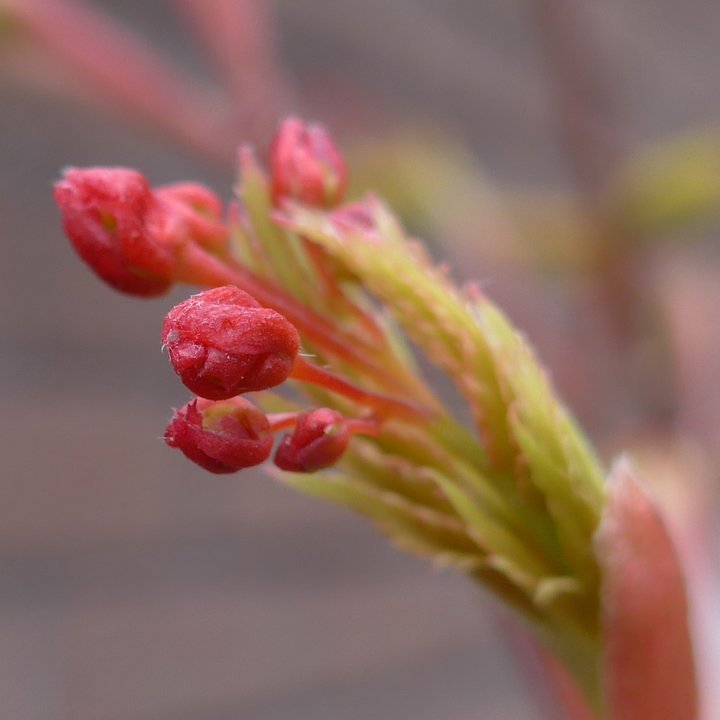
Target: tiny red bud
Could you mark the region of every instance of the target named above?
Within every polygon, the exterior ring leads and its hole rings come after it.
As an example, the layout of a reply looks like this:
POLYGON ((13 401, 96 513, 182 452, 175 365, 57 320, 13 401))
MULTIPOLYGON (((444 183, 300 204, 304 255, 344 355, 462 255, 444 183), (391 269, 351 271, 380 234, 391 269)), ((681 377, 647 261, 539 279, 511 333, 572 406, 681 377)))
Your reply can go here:
POLYGON ((171 249, 161 245, 148 236, 145 225, 146 217, 156 203, 148 181, 138 171, 122 168, 69 168, 55 187, 55 199, 63 214, 63 224, 65 231, 79 255, 102 279, 119 291, 140 296, 162 295, 171 285, 175 261, 171 249))
POLYGON ((274 462, 282 470, 298 472, 312 472, 333 465, 344 453, 348 445, 351 434, 347 421, 341 413, 328 408, 319 408, 299 416, 293 433, 284 437, 275 454, 274 462))
POLYGON ((176 279, 180 253, 187 243, 194 242, 213 250, 223 250, 227 243, 227 230, 221 219, 222 204, 210 191, 199 185, 188 183, 168 186, 154 191, 144 176, 136 171, 124 168, 69 168, 55 187, 55 199, 63 214, 64 229, 81 258, 105 281, 119 291, 140 296, 155 296, 165 293, 176 279))
POLYGON ((273 438, 268 419, 258 408, 244 398, 234 398, 220 403, 198 398, 176 411, 165 432, 164 439, 170 447, 179 448, 188 458, 208 471, 220 474, 233 472, 260 464, 268 458, 272 450, 273 438))
POLYGON ((292 370, 300 345, 299 336, 294 326, 276 311, 262 307, 248 294, 233 286, 225 286, 194 295, 173 308, 167 315, 162 332, 162 342, 168 349, 171 363, 185 385, 199 396, 216 400, 226 399, 245 392, 264 390, 284 382, 292 370))
POLYGON ((292 198, 309 205, 324 207, 331 207, 338 204, 344 196, 346 183, 346 168, 342 157, 328 134, 322 127, 315 125, 306 125, 296 118, 289 118, 283 122, 276 134, 271 150, 270 157, 273 202, 277 205, 282 198, 292 198))
POLYGON ((223 220, 223 205, 219 198, 207 188, 196 183, 184 182, 158 187, 155 191, 155 195, 162 210, 153 229, 160 240, 171 242, 176 238, 187 236, 209 250, 222 252, 227 246, 228 230, 223 220))

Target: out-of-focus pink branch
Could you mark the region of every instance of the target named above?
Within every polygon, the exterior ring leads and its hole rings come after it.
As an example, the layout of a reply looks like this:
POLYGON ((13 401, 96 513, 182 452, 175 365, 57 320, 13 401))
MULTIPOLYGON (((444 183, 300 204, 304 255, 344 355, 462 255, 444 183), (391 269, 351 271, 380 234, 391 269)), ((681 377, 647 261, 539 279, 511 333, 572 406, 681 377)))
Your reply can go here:
POLYGON ((251 136, 257 141, 269 138, 290 94, 287 82, 279 59, 275 34, 275 19, 270 2, 255 0, 174 0, 188 21, 189 25, 202 43, 204 49, 232 100, 234 114, 238 125, 246 135, 249 127, 251 136))
POLYGON ((603 574, 603 642, 604 646, 603 673, 608 715, 613 720, 637 720, 642 717, 657 720, 696 720, 698 712, 694 657, 688 625, 688 612, 684 580, 676 552, 664 524, 652 503, 633 475, 629 463, 623 461, 615 467, 610 479, 606 510, 597 535, 597 551, 603 574))
POLYGON ((535 3, 543 48, 547 61, 556 125, 566 153, 579 184, 592 204, 598 199, 594 196, 603 190, 621 156, 619 132, 611 112, 610 93, 600 58, 595 51, 592 22, 583 3, 576 0, 539 0, 535 3))
POLYGON ((0 0, 0 11, 6 12, 60 61, 91 85, 98 98, 111 102, 126 112, 142 117, 175 137, 212 156, 227 161, 235 144, 228 108, 223 106, 221 99, 185 78, 179 70, 117 23, 92 7, 78 0, 0 0))
POLYGON ((537 650, 545 675, 545 679, 557 705, 557 709, 561 711, 567 720, 594 720, 592 712, 588 706, 577 685, 565 668, 560 664, 554 656, 538 645, 537 650))
POLYGON ((597 720, 582 693, 578 684, 565 667, 552 652, 518 626, 503 621, 503 617, 499 615, 501 628, 505 631, 506 638, 529 683, 536 701, 537 716, 551 720, 597 720))
MULTIPOLYGON (((720 395, 720 379, 716 370, 720 364, 720 327, 713 321, 720 303, 720 290, 716 268, 698 259, 678 259, 677 254, 665 258, 656 281, 661 290, 658 294, 664 312, 678 391, 678 426, 705 445, 705 452, 693 452, 692 483, 682 476, 682 512, 674 512, 673 517, 678 527, 678 539, 693 599, 693 614, 704 720, 712 720, 720 710, 720 684, 716 681, 720 664, 720 566, 718 562, 716 517, 718 492, 717 479, 720 475, 720 409, 716 400, 720 395)), ((673 476, 679 476, 676 466, 663 459, 673 476)), ((679 501, 673 496, 673 505, 676 509, 679 501)))

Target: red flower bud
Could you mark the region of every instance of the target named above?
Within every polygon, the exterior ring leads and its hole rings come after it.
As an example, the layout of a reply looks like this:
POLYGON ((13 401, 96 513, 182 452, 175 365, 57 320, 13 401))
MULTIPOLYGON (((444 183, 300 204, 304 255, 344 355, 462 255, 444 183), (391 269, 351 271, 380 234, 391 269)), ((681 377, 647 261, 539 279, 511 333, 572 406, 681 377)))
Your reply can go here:
POLYGON ((155 225, 152 229, 160 241, 171 243, 178 238, 190 238, 211 251, 222 251, 226 248, 229 232, 223 220, 223 205, 219 198, 211 191, 205 187, 195 183, 185 182, 158 187, 155 191, 155 196, 162 211, 157 218, 153 218, 155 225))
POLYGON ((164 439, 169 446, 178 448, 191 460, 210 472, 217 473, 230 473, 262 463, 268 458, 272 450, 273 438, 268 418, 256 407, 245 398, 235 398, 220 403, 198 398, 176 411, 165 432, 164 439))
POLYGON ((164 294, 175 281, 179 253, 188 242, 195 242, 215 250, 222 249, 227 242, 227 231, 221 221, 222 205, 211 192, 199 185, 183 184, 165 187, 154 192, 143 175, 133 170, 122 168, 69 168, 55 187, 55 199, 63 214, 64 229, 81 258, 106 282, 121 292, 148 297, 164 294))
POLYGON ((268 389, 285 381, 292 370, 300 345, 299 337, 295 327, 276 311, 262 307, 248 294, 233 286, 225 286, 194 295, 173 308, 167 316, 163 327, 162 342, 168 349, 172 365, 187 387, 201 397, 220 400, 246 392, 268 389))
POLYGON ((286 435, 278 448, 274 458, 275 464, 282 470, 298 472, 310 472, 333 465, 344 453, 348 445, 351 434, 346 420, 342 414, 329 408, 319 408, 299 416, 295 430, 291 435, 286 435))
POLYGON ((137 171, 121 168, 95 168, 83 169, 69 168, 55 187, 55 199, 63 214, 64 229, 81 258, 105 281, 119 291, 139 296, 153 296, 162 294, 170 288, 175 261, 172 250, 156 242, 148 236, 145 226, 146 217, 156 203, 152 191, 146 179, 137 171))
POLYGON ((283 197, 293 198, 308 205, 330 207, 339 203, 344 196, 346 181, 346 171, 343 159, 329 136, 322 127, 315 125, 306 126, 298 119, 290 118, 285 120, 277 132, 272 146, 270 160, 273 203, 278 204, 283 197))

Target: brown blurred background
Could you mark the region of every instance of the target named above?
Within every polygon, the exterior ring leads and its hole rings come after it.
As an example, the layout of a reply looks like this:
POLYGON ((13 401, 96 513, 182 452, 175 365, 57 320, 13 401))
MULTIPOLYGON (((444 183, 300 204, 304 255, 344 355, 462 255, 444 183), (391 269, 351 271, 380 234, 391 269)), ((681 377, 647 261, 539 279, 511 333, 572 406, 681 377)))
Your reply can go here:
MULTIPOLYGON (((183 142, 129 109, 91 92, 36 42, 11 26, 0 38, 0 382, 4 403, 0 424, 0 714, 3 720, 312 720, 387 718, 422 720, 534 720, 548 715, 504 641, 496 608, 464 579, 399 554, 360 519, 282 488, 261 473, 210 477, 160 442, 169 407, 183 403, 186 395, 159 350, 159 329, 165 310, 187 293, 183 288, 158 301, 140 302, 111 293, 79 262, 62 236, 50 186, 64 165, 121 164, 142 169, 154 183, 183 179, 202 180, 230 199, 234 148, 228 143, 226 159, 183 142)), ((693 128, 719 127, 720 6, 709 0, 587 3, 531 0, 346 0, 279 0, 266 8, 279 82, 264 105, 243 107, 229 136, 265 143, 279 114, 292 110, 322 121, 338 133, 372 182, 384 183, 371 149, 408 136, 417 179, 437 171, 437 155, 444 142, 472 165, 473 176, 495 187, 540 193, 581 189, 589 194, 617 155, 693 128), (570 101, 586 99, 601 127, 573 129, 557 117, 570 87, 570 101), (566 146, 574 131, 599 143, 584 160, 566 146), (586 55, 577 80, 565 54, 579 39, 586 55)), ((615 448, 617 435, 635 437, 643 414, 633 405, 601 411, 583 387, 617 382, 581 360, 583 316, 572 318, 563 304, 576 300, 556 271, 531 274, 502 255, 488 257, 467 224, 443 210, 409 222, 417 231, 447 231, 455 245, 433 245, 468 277, 477 276, 529 334, 555 372, 556 381, 602 445, 615 448)), ((651 405, 655 426, 663 424, 717 449, 720 348, 718 246, 715 231, 704 225, 693 241, 664 247, 653 261, 653 274, 668 279, 667 305, 676 310, 675 331, 686 334, 675 378, 683 393, 651 405)), ((174 2, 95 1, 92 8, 104 10, 201 82, 209 75, 196 39, 174 2)))

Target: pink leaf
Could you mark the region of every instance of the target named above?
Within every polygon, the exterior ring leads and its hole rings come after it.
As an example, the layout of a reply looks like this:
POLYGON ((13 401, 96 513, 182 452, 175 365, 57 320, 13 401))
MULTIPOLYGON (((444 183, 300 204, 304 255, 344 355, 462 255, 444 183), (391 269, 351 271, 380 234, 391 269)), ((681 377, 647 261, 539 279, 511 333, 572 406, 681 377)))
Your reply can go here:
POLYGON ((622 460, 611 473, 607 506, 596 537, 597 550, 604 578, 603 599, 603 636, 604 648, 603 669, 608 715, 612 720, 692 720, 698 716, 694 658, 688 626, 687 605, 684 581, 677 555, 664 524, 652 502, 634 476, 628 463, 622 460))

